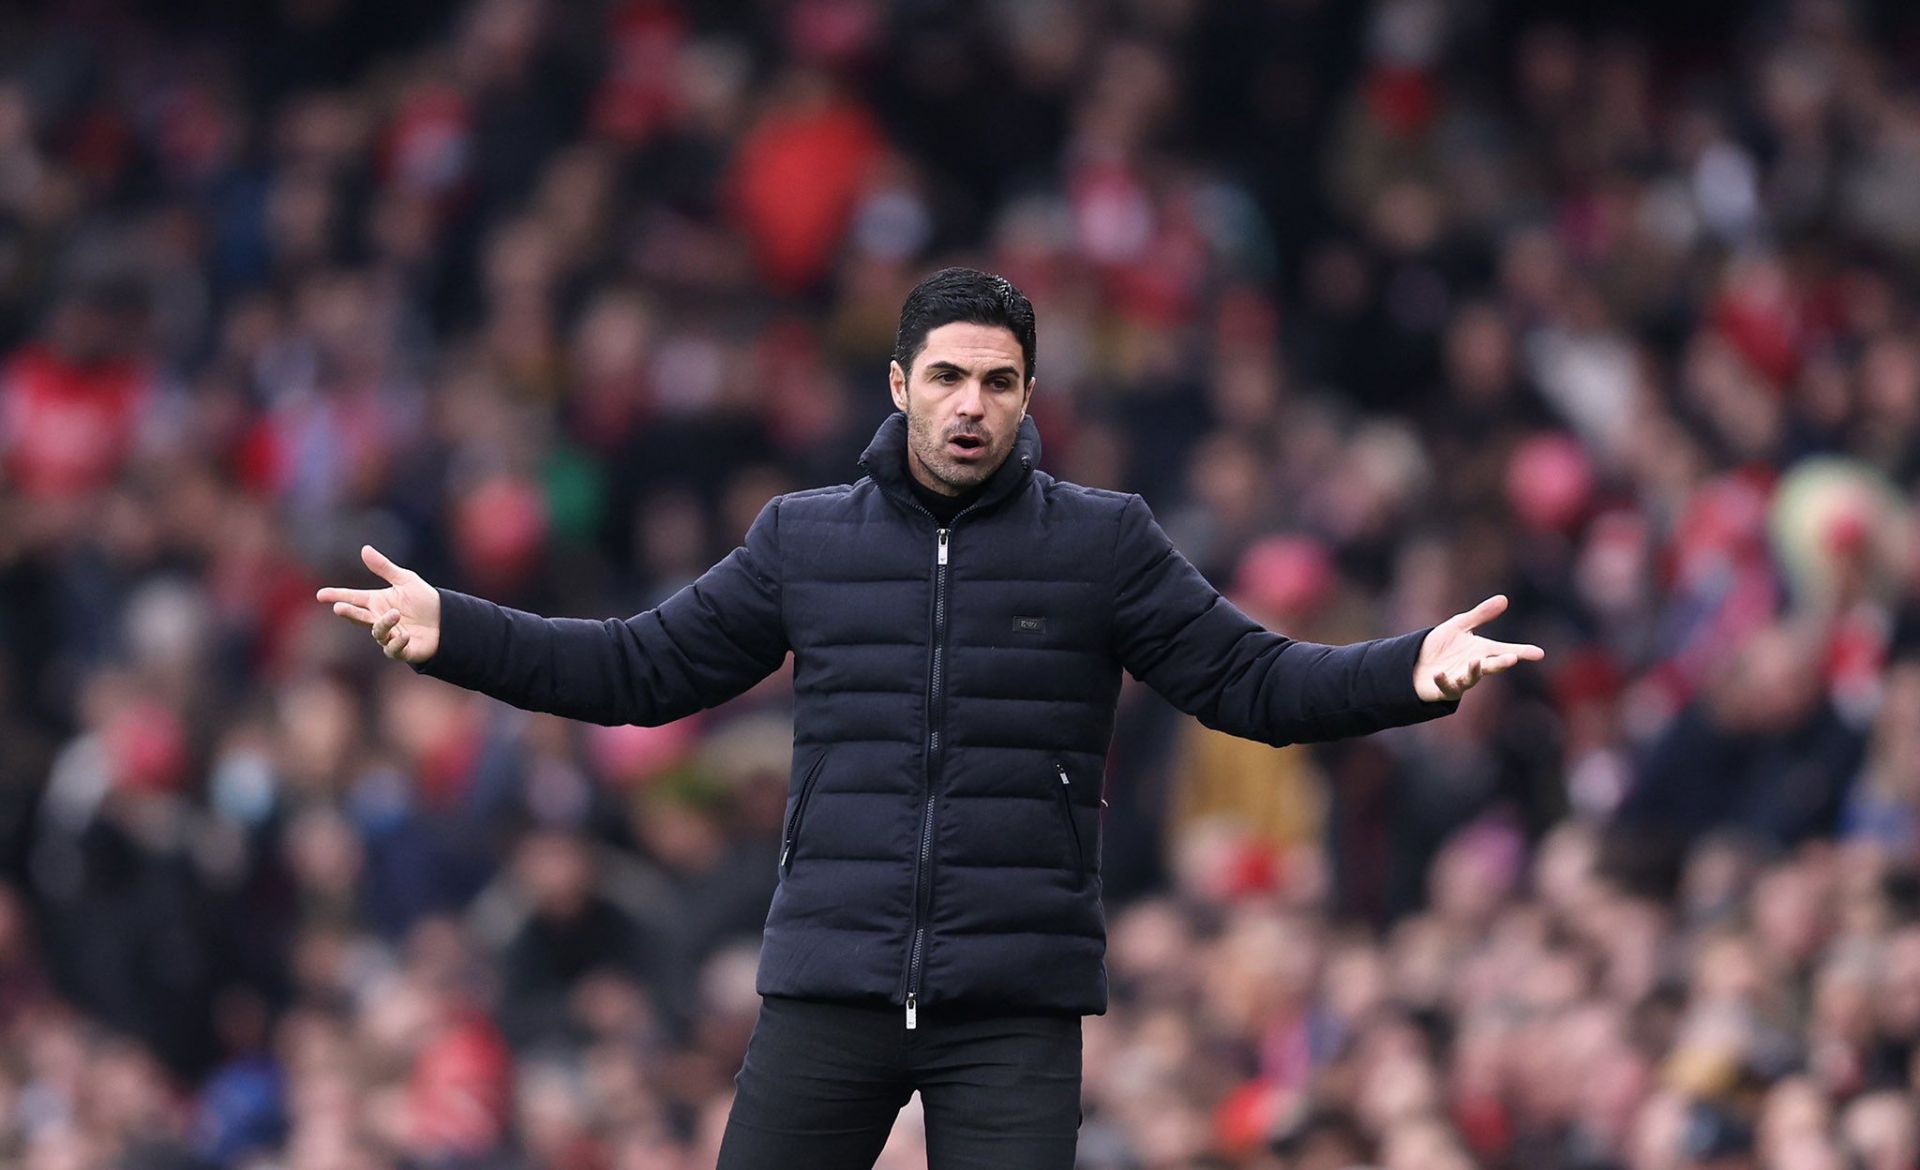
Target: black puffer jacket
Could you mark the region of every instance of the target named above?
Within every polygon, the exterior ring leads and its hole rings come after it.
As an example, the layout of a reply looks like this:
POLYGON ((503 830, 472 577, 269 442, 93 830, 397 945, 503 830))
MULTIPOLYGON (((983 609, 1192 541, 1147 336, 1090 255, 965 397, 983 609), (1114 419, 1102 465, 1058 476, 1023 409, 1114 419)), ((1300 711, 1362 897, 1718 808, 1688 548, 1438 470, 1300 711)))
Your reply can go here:
POLYGON ((1424 632, 1334 648, 1268 633, 1221 597, 1172 546, 1140 497, 1066 484, 1036 469, 1040 444, 1031 420, 979 499, 942 530, 912 496, 905 471, 905 416, 884 422, 861 462, 869 474, 857 483, 783 495, 766 505, 739 550, 655 609, 625 620, 545 619, 444 590, 441 648, 421 671, 525 707, 603 723, 666 723, 748 689, 794 653, 795 743, 779 886, 766 925, 758 988, 765 994, 908 1005, 908 1016, 952 1002, 1093 1014, 1105 1009, 1104 920, 1100 897, 1100 789, 1123 668, 1211 727, 1274 744, 1356 735, 1447 713, 1456 705, 1418 700, 1412 670, 1424 632))

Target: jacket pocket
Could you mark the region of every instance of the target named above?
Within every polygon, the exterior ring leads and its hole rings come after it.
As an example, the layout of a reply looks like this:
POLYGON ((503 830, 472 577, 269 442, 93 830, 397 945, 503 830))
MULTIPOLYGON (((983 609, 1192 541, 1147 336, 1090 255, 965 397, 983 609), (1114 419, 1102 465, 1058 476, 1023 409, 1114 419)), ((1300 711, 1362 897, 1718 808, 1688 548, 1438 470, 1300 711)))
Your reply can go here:
POLYGON ((1072 787, 1069 776, 1063 764, 1056 762, 1054 766, 1058 782, 1057 790, 1061 815, 1065 822, 1071 844, 1071 858, 1073 871, 1078 881, 1085 881, 1086 866, 1080 831, 1073 812, 1072 787))
POLYGON ((795 848, 808 802, 827 755, 827 750, 823 748, 810 766, 803 780, 793 811, 788 817, 784 831, 778 871, 783 875, 790 872, 795 848))

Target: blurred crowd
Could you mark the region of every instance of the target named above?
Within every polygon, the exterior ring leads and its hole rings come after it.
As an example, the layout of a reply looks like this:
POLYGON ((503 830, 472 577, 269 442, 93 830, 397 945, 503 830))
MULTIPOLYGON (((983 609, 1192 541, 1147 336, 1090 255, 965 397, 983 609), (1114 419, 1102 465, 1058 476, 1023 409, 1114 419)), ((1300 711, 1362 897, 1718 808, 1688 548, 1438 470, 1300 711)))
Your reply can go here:
MULTIPOLYGON (((510 710, 404 671, 310 599, 317 584, 354 584, 363 541, 440 583, 550 614, 627 615, 670 595, 729 549, 770 494, 844 480, 888 405, 882 378, 903 293, 942 262, 1003 271, 1036 301, 1042 463, 1061 478, 1143 493, 1182 549, 1243 608, 1288 634, 1339 642, 1419 628, 1496 591, 1514 601, 1495 636, 1545 645, 1550 660, 1482 685, 1452 718, 1355 742, 1273 750, 1205 732, 1136 685, 1125 692, 1103 827, 1114 1009, 1088 1021, 1083 1167, 1446 1170, 1909 1170, 1920 1164, 1920 338, 1920 89, 1910 63, 1920 21, 1896 3, 1784 0, 1755 5, 1296 0, 280 0, 81 1, 0 12, 0 1160, 32 1170, 694 1169, 710 1164, 753 1013, 756 934, 772 889, 790 741, 785 678, 669 728, 592 728, 510 710)), ((913 1106, 881 1165, 924 1165, 913 1106)))

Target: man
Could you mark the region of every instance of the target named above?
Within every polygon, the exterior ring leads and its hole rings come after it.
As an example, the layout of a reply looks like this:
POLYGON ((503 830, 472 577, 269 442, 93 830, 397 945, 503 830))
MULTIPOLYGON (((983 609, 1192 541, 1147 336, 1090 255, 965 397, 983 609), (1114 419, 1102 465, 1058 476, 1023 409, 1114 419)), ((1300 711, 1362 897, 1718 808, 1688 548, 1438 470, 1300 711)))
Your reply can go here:
POLYGON ((1506 607, 1499 596, 1428 631, 1339 648, 1295 641, 1265 630, 1225 601, 1171 545, 1139 497, 1066 484, 1038 470, 1039 436, 1025 413, 1034 389, 1035 324, 1031 303, 1002 277, 947 268, 918 285, 904 303, 889 378, 896 407, 862 458, 863 480, 774 498, 728 558, 655 609, 623 621, 544 619, 432 586, 367 547, 362 557, 388 588, 319 590, 337 613, 369 627, 386 654, 429 674, 525 707, 603 723, 662 723, 729 699, 794 657, 795 743, 778 887, 767 919, 758 982, 765 1003, 741 1071, 720 1162, 725 1170, 870 1167, 910 1092, 921 1091, 932 1170, 1070 1167, 1079 1117, 1080 1017, 1107 1006, 1099 862, 1101 780, 1124 668, 1212 727, 1274 744, 1358 734, 1445 714, 1478 679, 1543 655, 1537 647, 1496 643, 1472 632, 1506 607))

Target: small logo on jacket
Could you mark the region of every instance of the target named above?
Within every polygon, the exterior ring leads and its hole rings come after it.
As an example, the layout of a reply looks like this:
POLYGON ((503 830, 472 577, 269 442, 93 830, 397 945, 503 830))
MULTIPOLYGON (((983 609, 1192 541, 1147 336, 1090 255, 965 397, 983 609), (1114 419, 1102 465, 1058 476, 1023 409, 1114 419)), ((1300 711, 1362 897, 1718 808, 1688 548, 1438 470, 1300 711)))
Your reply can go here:
POLYGON ((1021 633, 1045 633, 1046 621, 1044 617, 1032 616, 1015 616, 1012 623, 1014 632, 1021 633))

